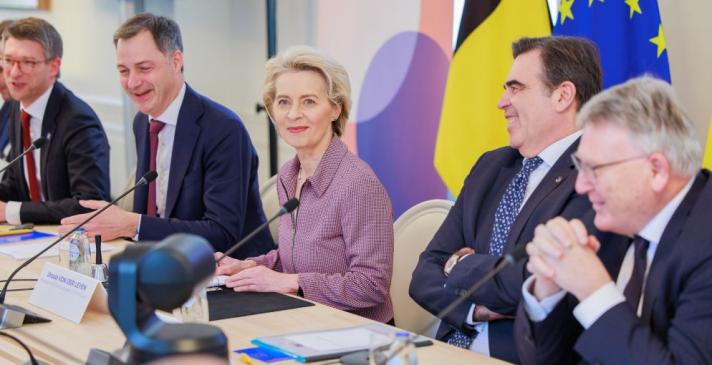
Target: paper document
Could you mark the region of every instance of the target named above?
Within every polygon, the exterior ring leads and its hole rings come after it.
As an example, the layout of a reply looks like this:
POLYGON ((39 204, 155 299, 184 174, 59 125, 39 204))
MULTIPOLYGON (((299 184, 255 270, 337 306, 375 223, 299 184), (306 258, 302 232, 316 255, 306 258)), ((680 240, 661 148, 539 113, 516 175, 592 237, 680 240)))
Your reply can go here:
POLYGON ((351 328, 337 331, 309 333, 289 336, 286 336, 286 339, 302 346, 310 348, 319 351, 330 351, 352 347, 368 347, 373 332, 363 328, 351 328))

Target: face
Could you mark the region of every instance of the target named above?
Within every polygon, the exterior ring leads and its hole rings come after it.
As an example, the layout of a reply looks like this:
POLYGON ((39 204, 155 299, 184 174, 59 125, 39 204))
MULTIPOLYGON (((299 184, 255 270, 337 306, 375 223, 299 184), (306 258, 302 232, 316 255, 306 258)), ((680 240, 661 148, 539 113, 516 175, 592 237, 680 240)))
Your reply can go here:
POLYGON ((596 169, 592 174, 579 171, 576 182, 576 191, 580 194, 587 194, 595 212, 594 224, 600 230, 632 236, 638 233, 654 214, 655 210, 651 203, 654 202, 651 163, 641 150, 633 144, 631 138, 625 130, 612 124, 604 123, 589 124, 584 127, 577 154, 582 163, 589 166, 609 164, 596 169))
POLYGON ((183 84, 183 78, 181 70, 183 63, 182 53, 177 50, 167 56, 159 50, 150 32, 145 30, 140 32, 132 38, 119 40, 116 47, 117 65, 121 86, 142 113, 157 117, 165 111, 178 94, 183 84))
POLYGON ((332 104, 329 99, 326 90, 326 83, 324 79, 319 73, 312 71, 291 71, 280 74, 275 81, 275 97, 271 109, 271 113, 280 135, 289 145, 300 151, 325 150, 330 142, 333 133, 331 123, 337 119, 341 111, 341 106, 332 104))
POLYGON ((558 139, 553 137, 557 132, 556 103, 557 93, 550 92, 543 82, 544 72, 539 50, 533 50, 519 55, 515 60, 504 84, 505 91, 498 103, 498 108, 503 110, 508 123, 507 128, 510 137, 509 142, 510 146, 519 150, 521 154, 527 157, 532 157, 536 155, 547 146, 558 139))
POLYGON ((28 106, 43 94, 46 90, 52 86, 59 72, 61 60, 57 58, 50 60, 45 60, 45 51, 41 44, 32 40, 22 40, 14 38, 8 38, 3 49, 5 58, 16 61, 26 61, 24 66, 20 66, 19 62, 8 65, 3 69, 3 74, 9 93, 12 98, 21 102, 24 106, 28 106))

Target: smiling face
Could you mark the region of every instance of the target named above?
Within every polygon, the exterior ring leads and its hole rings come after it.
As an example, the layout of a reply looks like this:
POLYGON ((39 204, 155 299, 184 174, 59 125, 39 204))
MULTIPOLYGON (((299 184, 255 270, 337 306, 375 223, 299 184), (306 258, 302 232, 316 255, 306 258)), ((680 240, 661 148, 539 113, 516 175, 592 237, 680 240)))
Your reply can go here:
POLYGON ((509 135, 510 146, 519 150, 521 154, 527 157, 533 157, 550 144, 557 140, 562 126, 557 126, 558 119, 556 109, 558 93, 553 92, 543 83, 544 71, 539 50, 532 50, 516 57, 505 83, 505 91, 498 103, 498 108, 503 110, 508 123, 507 128, 509 135))
POLYGON ((116 46, 117 62, 121 86, 142 113, 155 117, 161 115, 168 107, 178 94, 184 82, 181 70, 183 63, 182 51, 175 50, 169 56, 159 50, 150 32, 143 30, 131 38, 125 39, 119 39, 116 46))
POLYGON ((3 69, 5 80, 9 93, 13 99, 20 101, 25 107, 30 105, 53 85, 59 72, 61 62, 60 58, 56 58, 49 60, 45 60, 45 51, 40 43, 32 40, 11 37, 6 40, 3 50, 3 56, 16 62, 8 66, 3 69), (25 66, 23 71, 19 63, 23 61, 28 61, 32 66, 25 66))
POLYGON ((325 80, 322 75, 314 71, 289 71, 281 74, 275 79, 275 96, 271 109, 271 113, 280 135, 288 144, 296 149, 298 153, 303 152, 309 153, 319 151, 323 152, 328 147, 333 133, 332 126, 332 121, 336 120, 341 111, 341 106, 331 103, 327 94, 325 80))
POLYGON ((576 182, 576 191, 580 194, 587 194, 595 212, 594 224, 598 229, 631 236, 639 232, 646 223, 654 216, 656 209, 653 203, 657 200, 654 193, 653 171, 648 157, 633 143, 627 131, 610 123, 586 124, 576 155, 585 165, 592 166, 610 164, 595 170, 595 176, 579 171, 576 182), (625 161, 618 163, 611 163, 616 161, 625 161))

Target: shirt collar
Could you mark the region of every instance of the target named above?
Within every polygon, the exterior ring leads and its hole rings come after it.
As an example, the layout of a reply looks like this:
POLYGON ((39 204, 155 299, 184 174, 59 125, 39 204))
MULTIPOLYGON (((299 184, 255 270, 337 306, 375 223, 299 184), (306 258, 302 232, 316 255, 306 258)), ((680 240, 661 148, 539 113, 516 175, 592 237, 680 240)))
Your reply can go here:
POLYGON ((652 243, 659 243, 664 231, 673 215, 691 188, 694 181, 694 175, 685 186, 668 202, 666 206, 655 215, 643 228, 639 233, 640 236, 652 243))
POLYGON ((43 119, 50 95, 54 87, 53 83, 41 96, 28 106, 21 105, 21 109, 23 110, 32 117, 41 120, 43 119))
POLYGON ((161 115, 154 117, 149 115, 148 117, 150 122, 151 119, 155 119, 166 124, 175 126, 177 123, 179 114, 185 94, 186 90, 186 83, 184 82, 180 90, 178 95, 176 97, 161 115))
MULTIPOLYGON (((337 172, 340 164, 342 160, 348 151, 348 149, 338 136, 333 135, 330 143, 315 170, 312 176, 306 179, 314 188, 319 196, 324 194, 337 172)), ((293 197, 295 194, 296 181, 300 167, 298 157, 295 157, 283 165, 279 172, 280 178, 285 185, 288 197, 293 197)))
MULTIPOLYGON (((538 155, 543 161, 547 166, 552 167, 560 158, 565 151, 582 135, 582 131, 579 130, 553 143, 540 152, 538 155)), ((527 158, 523 159, 523 163, 526 162, 527 158)))

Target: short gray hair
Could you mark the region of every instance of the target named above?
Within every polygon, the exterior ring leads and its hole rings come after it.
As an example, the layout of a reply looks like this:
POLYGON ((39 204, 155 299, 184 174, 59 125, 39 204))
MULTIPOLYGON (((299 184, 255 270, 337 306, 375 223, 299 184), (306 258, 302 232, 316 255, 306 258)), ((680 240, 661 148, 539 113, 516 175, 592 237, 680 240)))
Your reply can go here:
POLYGON ((588 124, 611 123, 628 131, 634 144, 646 153, 660 152, 667 158, 673 170, 686 176, 694 176, 701 168, 702 149, 693 124, 671 85, 664 81, 648 76, 641 76, 611 88, 595 96, 582 108, 577 117, 578 126, 583 127, 588 124))
POLYGON ((268 112, 270 112, 276 93, 275 82, 279 75, 289 71, 313 71, 319 73, 324 79, 326 83, 326 92, 331 103, 335 105, 341 105, 341 112, 337 119, 332 122, 332 130, 338 136, 342 136, 347 122, 351 105, 349 75, 341 64, 309 47, 303 46, 296 46, 288 49, 269 60, 265 67, 265 79, 263 87, 263 102, 268 112))

